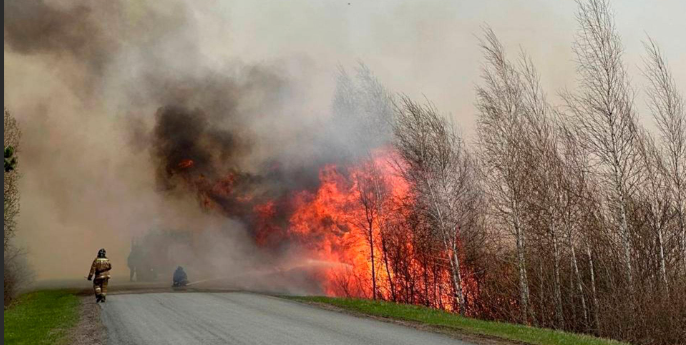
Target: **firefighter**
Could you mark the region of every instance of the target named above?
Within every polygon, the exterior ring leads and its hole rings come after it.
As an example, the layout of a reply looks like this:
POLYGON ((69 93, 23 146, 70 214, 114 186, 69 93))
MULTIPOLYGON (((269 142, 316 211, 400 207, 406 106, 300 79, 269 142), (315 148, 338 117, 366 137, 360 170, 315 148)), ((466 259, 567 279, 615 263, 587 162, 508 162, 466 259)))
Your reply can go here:
POLYGON ((104 248, 98 251, 97 258, 93 262, 87 279, 89 280, 93 279, 93 283, 96 299, 96 303, 106 301, 106 296, 108 281, 110 277, 111 264, 109 260, 106 256, 106 252, 104 248))
POLYGON ((173 287, 184 286, 188 285, 188 279, 186 274, 181 266, 178 266, 176 270, 173 275, 173 287))

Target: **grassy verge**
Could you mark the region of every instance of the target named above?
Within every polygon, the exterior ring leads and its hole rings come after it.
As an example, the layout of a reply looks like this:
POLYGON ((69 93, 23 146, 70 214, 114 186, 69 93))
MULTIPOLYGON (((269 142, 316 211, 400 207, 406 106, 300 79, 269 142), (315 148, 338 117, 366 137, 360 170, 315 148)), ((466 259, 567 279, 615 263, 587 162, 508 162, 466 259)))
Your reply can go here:
POLYGON ((66 344, 68 331, 77 324, 79 316, 79 299, 71 291, 63 290, 48 290, 28 293, 20 296, 15 303, 9 309, 4 311, 4 344, 66 344))
POLYGON ((393 319, 417 322, 432 326, 445 327, 467 333, 490 336, 504 339, 538 345, 629 345, 617 341, 598 338, 590 336, 563 332, 552 330, 499 322, 486 321, 468 318, 438 310, 419 306, 399 304, 386 302, 356 299, 319 297, 286 297, 290 299, 306 302, 324 303, 348 310, 365 314, 393 319))

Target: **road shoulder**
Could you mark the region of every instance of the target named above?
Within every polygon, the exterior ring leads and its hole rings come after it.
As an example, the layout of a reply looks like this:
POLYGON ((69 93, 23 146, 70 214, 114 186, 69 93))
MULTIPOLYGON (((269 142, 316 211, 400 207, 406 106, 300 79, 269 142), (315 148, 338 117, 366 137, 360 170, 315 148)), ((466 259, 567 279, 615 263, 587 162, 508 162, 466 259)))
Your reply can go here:
POLYGON ((106 332, 100 316, 101 306, 95 302, 93 296, 87 295, 80 295, 79 298, 80 302, 79 311, 79 320, 77 326, 73 328, 70 336, 71 344, 78 345, 100 345, 105 344, 106 336, 106 332))
POLYGON ((506 340, 494 337, 483 335, 465 333, 453 328, 425 324, 420 322, 401 320, 367 314, 351 310, 320 302, 308 301, 287 298, 287 300, 312 306, 331 311, 350 315, 362 318, 366 318, 413 328, 418 330, 438 333, 446 335, 466 343, 470 343, 478 345, 529 345, 526 343, 506 340))

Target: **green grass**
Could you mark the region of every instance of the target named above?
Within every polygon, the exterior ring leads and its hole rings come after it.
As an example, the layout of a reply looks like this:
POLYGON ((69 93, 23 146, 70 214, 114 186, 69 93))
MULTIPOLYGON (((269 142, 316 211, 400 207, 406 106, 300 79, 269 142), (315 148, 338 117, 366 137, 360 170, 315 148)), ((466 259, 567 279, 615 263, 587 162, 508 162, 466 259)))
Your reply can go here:
POLYGON ((77 324, 79 316, 78 308, 80 301, 72 292, 65 290, 48 290, 28 293, 20 296, 10 308, 4 311, 4 344, 66 344, 68 331, 77 324))
POLYGON ((603 339, 586 335, 568 333, 547 329, 537 328, 514 324, 481 320, 463 317, 443 311, 419 306, 377 301, 357 299, 321 297, 285 297, 299 301, 324 303, 345 309, 370 315, 400 320, 412 321, 434 326, 445 327, 467 333, 491 336, 504 339, 539 345, 613 345, 628 344, 612 340, 603 339))

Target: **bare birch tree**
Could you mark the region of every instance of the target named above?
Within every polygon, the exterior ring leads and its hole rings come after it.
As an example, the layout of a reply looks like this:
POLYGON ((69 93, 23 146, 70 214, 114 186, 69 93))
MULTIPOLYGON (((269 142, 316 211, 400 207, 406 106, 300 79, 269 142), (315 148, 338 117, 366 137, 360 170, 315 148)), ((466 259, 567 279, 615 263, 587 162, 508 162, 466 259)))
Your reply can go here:
MULTIPOLYGON (((574 272, 574 277, 581 302, 584 322, 586 327, 590 329, 589 320, 589 313, 584 292, 584 283, 579 268, 578 259, 576 253, 576 247, 580 234, 580 228, 584 226, 584 221, 587 217, 588 207, 594 203, 589 197, 588 178, 588 163, 585 154, 578 143, 578 139, 565 123, 558 121, 558 126, 560 134, 559 139, 561 143, 563 186, 562 192, 565 205, 562 215, 568 239, 568 245, 571 256, 572 265, 574 272)), ((593 268, 590 267, 593 294, 595 297, 595 285, 593 268)), ((590 246, 587 242, 586 248, 592 265, 592 260, 590 256, 590 246)))
POLYGON ((684 102, 682 94, 678 91, 670 70, 658 46, 651 38, 644 43, 648 56, 645 60, 644 73, 649 82, 647 90, 648 104, 660 132, 662 150, 665 155, 665 167, 667 179, 676 211, 677 232, 679 237, 681 250, 680 254, 683 268, 686 273, 686 113, 684 109, 684 102))
POLYGON ((672 212, 671 203, 666 175, 666 167, 663 159, 663 155, 657 147, 651 135, 643 130, 638 143, 641 156, 644 181, 641 185, 640 192, 640 199, 645 205, 648 227, 653 235, 654 234, 657 245, 657 259, 659 263, 660 277, 664 287, 668 290, 668 282, 666 264, 666 237, 665 235, 672 212))
POLYGON ((580 28, 573 46, 580 80, 579 89, 576 94, 564 93, 566 105, 577 126, 577 131, 585 146, 595 159, 597 173, 607 187, 616 218, 617 230, 624 256, 625 275, 631 289, 633 281, 631 246, 631 232, 628 222, 628 203, 633 197, 636 191, 639 171, 639 156, 636 150, 637 129, 636 116, 633 106, 633 95, 622 59, 623 50, 607 0, 579 0, 577 18, 580 28))
POLYGON ((521 76, 523 89, 522 96, 523 116, 526 121, 522 135, 528 137, 525 141, 528 145, 526 152, 527 160, 531 166, 531 174, 529 178, 535 180, 531 185, 531 196, 527 199, 538 213, 544 216, 544 222, 547 236, 550 240, 553 258, 554 275, 553 282, 555 302, 555 315, 558 328, 564 328, 564 317, 562 301, 560 262, 562 258, 562 246, 565 230, 569 228, 569 218, 564 215, 571 207, 571 199, 566 193, 562 159, 559 154, 557 132, 553 121, 551 108, 541 87, 538 74, 531 59, 522 51, 520 61, 519 72, 521 76))
MULTIPOLYGON (((357 187, 360 196, 359 200, 364 210, 364 219, 356 220, 360 229, 364 231, 370 250, 372 292, 372 296, 375 300, 378 294, 377 281, 377 237, 381 236, 383 259, 390 279, 390 271, 385 250, 386 244, 380 225, 383 221, 383 204, 385 200, 386 194, 383 190, 383 178, 377 170, 373 157, 373 150, 388 143, 392 137, 391 123, 393 116, 392 97, 367 66, 360 62, 355 69, 356 75, 350 76, 343 67, 339 67, 335 93, 332 107, 337 131, 354 134, 354 138, 341 138, 332 133, 331 137, 341 141, 336 147, 345 147, 347 158, 358 159, 364 163, 365 169, 363 176, 359 176, 357 187)), ((391 295, 395 296, 393 282, 389 280, 391 295)))
POLYGON ((515 237, 520 296, 521 322, 526 323, 533 311, 529 306, 530 297, 525 254, 526 249, 526 230, 524 229, 523 214, 528 191, 528 165, 525 155, 528 144, 522 135, 525 126, 523 96, 524 86, 519 73, 513 65, 507 61, 503 47, 492 30, 485 29, 485 39, 480 43, 485 56, 486 63, 482 70, 483 87, 477 87, 477 107, 479 111, 478 127, 480 148, 486 173, 489 202, 494 208, 498 217, 506 224, 515 237))
POLYGON ((397 106, 395 128, 396 148, 403 161, 401 172, 414 189, 414 194, 433 226, 436 236, 441 242, 449 263, 455 295, 455 302, 463 316, 466 312, 466 307, 462 283, 459 247, 460 233, 473 227, 477 210, 479 198, 473 161, 467 151, 464 143, 449 123, 440 116, 432 104, 421 105, 403 96, 397 106))

